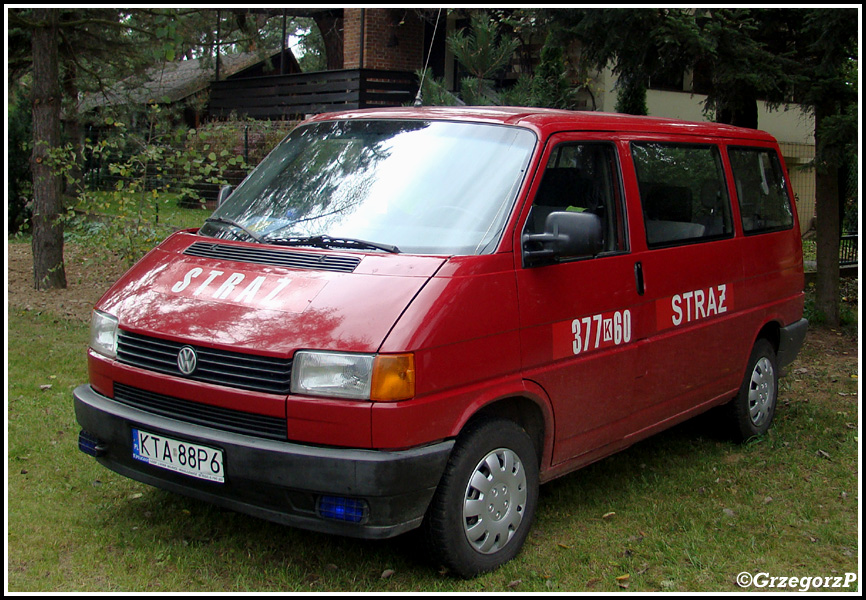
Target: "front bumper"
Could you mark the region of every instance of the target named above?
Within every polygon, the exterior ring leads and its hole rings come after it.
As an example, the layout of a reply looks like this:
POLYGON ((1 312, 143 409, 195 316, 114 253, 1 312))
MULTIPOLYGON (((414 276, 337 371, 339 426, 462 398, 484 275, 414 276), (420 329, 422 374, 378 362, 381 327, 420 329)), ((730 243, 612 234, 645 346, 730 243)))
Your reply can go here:
POLYGON ((454 442, 450 440, 401 451, 385 451, 323 447, 262 439, 201 426, 156 415, 121 404, 96 392, 88 385, 81 385, 73 391, 76 417, 83 430, 98 445, 97 460, 106 467, 120 474, 144 483, 278 523, 321 532, 366 538, 384 538, 394 536, 419 526, 444 469, 454 442), (222 449, 224 454, 225 483, 217 483, 198 479, 145 464, 132 458, 132 428, 138 428, 173 438, 222 449), (353 523, 323 518, 316 508, 322 495, 362 500, 369 507, 360 523, 353 523))

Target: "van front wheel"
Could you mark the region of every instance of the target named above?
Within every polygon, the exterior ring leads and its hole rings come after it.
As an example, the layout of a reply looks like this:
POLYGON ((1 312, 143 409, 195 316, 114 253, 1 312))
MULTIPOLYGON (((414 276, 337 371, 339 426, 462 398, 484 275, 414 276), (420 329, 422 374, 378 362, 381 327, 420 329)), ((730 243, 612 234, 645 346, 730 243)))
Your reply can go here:
POLYGON ((771 425, 775 412, 778 389, 778 371, 775 351, 770 343, 764 339, 759 339, 753 348, 740 390, 730 406, 733 433, 736 438, 742 441, 765 433, 771 425))
POLYGON ((538 498, 538 463, 534 445, 526 432, 512 421, 497 419, 472 424, 458 439, 427 513, 424 525, 425 534, 431 553, 453 573, 466 578, 494 569, 509 561, 520 551, 530 528, 538 498))

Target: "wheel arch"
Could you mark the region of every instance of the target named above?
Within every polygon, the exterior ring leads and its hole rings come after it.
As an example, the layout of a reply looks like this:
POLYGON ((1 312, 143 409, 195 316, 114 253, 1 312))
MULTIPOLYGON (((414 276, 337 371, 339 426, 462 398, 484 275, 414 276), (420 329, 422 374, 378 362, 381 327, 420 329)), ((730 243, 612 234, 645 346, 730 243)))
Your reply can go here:
POLYGON ((753 346, 759 339, 766 339, 772 346, 774 351, 778 353, 781 339, 781 324, 777 321, 773 320, 764 324, 759 331, 753 341, 753 346))
POLYGON ((515 423, 525 430, 532 441, 536 451, 539 470, 543 470, 543 465, 548 464, 552 450, 552 439, 553 425, 552 414, 547 405, 535 398, 530 394, 516 394, 494 399, 480 407, 466 419, 459 431, 464 431, 471 425, 483 420, 495 418, 505 418, 515 423))

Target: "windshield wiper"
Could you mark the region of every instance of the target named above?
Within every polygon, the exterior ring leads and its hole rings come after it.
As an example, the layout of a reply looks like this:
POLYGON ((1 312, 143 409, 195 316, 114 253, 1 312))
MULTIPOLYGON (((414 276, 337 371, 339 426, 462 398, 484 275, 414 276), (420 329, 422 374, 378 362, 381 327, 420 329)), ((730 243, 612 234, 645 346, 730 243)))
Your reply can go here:
POLYGON ((205 222, 212 222, 226 224, 233 226, 241 230, 258 243, 265 243, 264 238, 254 233, 239 223, 231 219, 220 216, 210 217, 205 219, 205 222))
POLYGON ((309 236, 278 238, 264 238, 261 242, 278 245, 289 246, 307 246, 321 248, 332 248, 337 247, 355 249, 369 249, 380 250, 391 253, 401 253, 397 246, 351 238, 332 237, 327 235, 318 235, 316 236, 309 236))

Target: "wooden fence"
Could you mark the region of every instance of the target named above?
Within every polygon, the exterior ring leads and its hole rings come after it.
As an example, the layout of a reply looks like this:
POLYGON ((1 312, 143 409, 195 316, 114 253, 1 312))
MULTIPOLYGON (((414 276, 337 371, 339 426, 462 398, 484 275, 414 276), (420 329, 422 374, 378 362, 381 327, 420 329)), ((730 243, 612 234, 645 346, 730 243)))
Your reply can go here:
POLYGON ((266 76, 243 79, 217 81, 211 84, 208 112, 212 118, 225 118, 233 113, 258 119, 284 119, 325 112, 382 106, 399 106, 412 102, 417 90, 417 82, 414 73, 366 69, 341 70, 299 74, 266 76))

